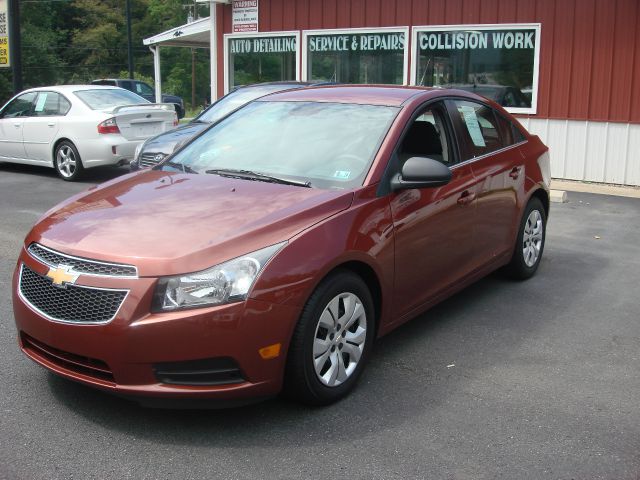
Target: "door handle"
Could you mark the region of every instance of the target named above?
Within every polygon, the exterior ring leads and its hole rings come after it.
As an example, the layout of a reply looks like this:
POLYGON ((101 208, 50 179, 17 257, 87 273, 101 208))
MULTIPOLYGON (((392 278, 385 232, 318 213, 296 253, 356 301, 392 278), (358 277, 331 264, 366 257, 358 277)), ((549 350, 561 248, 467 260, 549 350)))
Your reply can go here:
POLYGON ((514 179, 517 179, 519 176, 521 169, 521 167, 514 167, 509 174, 510 177, 514 179))
POLYGON ((21 124, 19 123, 15 124, 17 123, 15 123, 13 124, 15 128, 20 128, 21 126, 21 124))
POLYGON ((458 204, 464 206, 470 204, 476 197, 475 193, 468 191, 470 190, 465 190, 460 196, 457 201, 458 204))
POLYGON ((51 127, 55 127, 55 123, 48 123, 48 126, 51 127))

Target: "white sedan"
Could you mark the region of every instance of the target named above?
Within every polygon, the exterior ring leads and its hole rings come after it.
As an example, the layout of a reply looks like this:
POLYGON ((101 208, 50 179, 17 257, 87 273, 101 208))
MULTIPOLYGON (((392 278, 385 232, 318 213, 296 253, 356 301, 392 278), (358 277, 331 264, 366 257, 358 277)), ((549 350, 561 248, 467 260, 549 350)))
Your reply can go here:
POLYGON ((66 85, 68 86, 43 87, 26 90, 13 98, 0 109, 0 161, 53 167, 63 180, 77 180, 82 174, 84 169, 104 165, 120 165, 128 163, 133 159, 136 147, 147 138, 170 129, 178 124, 174 107, 170 104, 153 104, 135 94, 124 89, 115 87, 66 85))

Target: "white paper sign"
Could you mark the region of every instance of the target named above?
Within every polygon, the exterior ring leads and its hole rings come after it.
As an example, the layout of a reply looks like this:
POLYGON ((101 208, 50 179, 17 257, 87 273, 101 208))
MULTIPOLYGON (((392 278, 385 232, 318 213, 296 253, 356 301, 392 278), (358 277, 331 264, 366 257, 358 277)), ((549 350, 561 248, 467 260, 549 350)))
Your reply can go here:
POLYGON ((482 147, 486 146, 478 120, 476 114, 474 107, 465 106, 461 106, 460 109, 463 114, 464 120, 469 133, 472 140, 475 146, 482 147))
POLYGON ((232 29, 233 33, 258 32, 258 4, 259 0, 233 0, 232 9, 232 29))

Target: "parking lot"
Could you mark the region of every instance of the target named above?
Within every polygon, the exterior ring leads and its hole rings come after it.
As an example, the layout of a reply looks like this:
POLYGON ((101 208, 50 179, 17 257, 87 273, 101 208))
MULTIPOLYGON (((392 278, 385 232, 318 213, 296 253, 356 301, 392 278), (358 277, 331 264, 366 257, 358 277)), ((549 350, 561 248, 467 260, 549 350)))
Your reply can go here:
POLYGON ((304 478, 421 479, 640 479, 640 304, 638 293, 640 262, 640 199, 570 192, 568 204, 552 204, 544 257, 538 274, 527 282, 512 282, 494 273, 377 342, 370 364, 353 394, 334 406, 311 409, 279 399, 235 410, 152 410, 58 378, 27 359, 18 349, 11 305, 11 276, 24 236, 40 215, 61 200, 92 185, 126 173, 126 169, 105 169, 91 172, 84 183, 68 183, 57 178, 53 170, 0 163, 0 361, 0 479, 304 478))

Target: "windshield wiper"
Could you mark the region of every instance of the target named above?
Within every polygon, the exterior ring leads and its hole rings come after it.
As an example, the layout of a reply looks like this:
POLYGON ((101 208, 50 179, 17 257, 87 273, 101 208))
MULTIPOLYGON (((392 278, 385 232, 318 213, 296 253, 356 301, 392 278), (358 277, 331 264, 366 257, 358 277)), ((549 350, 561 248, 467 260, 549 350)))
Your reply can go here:
POLYGON ((168 161, 163 163, 162 162, 161 166, 169 166, 177 169, 182 170, 183 173, 197 174, 199 173, 190 167, 181 163, 170 161, 168 161))
POLYGON ((311 188, 311 183, 309 182, 298 181, 284 178, 251 171, 250 170, 236 169, 211 169, 204 172, 208 174, 214 174, 226 177, 247 179, 252 180, 289 185, 311 188))

